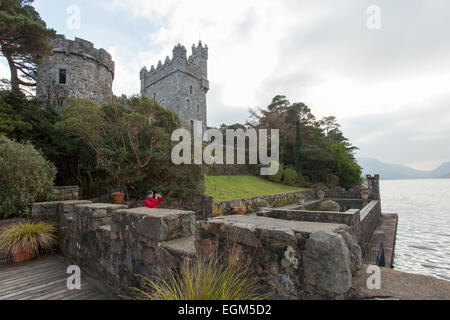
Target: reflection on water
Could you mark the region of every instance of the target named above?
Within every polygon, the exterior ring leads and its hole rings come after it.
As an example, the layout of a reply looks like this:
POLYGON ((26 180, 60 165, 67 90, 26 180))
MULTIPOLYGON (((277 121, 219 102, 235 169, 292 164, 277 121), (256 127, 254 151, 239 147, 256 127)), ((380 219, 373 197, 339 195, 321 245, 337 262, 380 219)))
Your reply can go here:
POLYGON ((429 180, 393 180, 380 182, 381 192, 381 200, 384 213, 399 213, 399 221, 394 260, 394 268, 402 271, 423 274, 432 276, 450 281, 450 179, 431 179, 429 180))

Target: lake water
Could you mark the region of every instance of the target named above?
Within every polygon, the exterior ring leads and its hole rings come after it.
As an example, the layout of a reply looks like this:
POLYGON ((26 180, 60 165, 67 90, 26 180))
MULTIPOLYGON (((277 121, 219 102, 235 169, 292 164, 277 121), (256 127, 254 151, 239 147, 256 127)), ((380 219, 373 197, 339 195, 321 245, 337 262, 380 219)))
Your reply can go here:
POLYGON ((382 207, 384 213, 399 213, 399 221, 394 260, 394 268, 402 271, 427 275, 450 281, 450 179, 431 179, 429 180, 384 180, 380 182, 382 207))

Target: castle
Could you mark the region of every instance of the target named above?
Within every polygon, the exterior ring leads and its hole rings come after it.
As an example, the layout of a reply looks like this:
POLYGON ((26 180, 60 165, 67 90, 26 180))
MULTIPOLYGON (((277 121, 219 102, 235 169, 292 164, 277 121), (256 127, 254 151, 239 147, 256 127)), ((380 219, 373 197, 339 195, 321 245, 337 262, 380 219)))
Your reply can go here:
POLYGON ((192 50, 192 54, 187 59, 187 51, 185 47, 180 44, 174 46, 172 60, 167 55, 164 64, 159 60, 157 67, 152 66, 149 72, 145 66, 140 72, 141 86, 141 94, 146 96, 156 101, 162 106, 178 115, 183 125, 193 127, 194 121, 201 121, 203 124, 203 132, 207 127, 207 117, 206 94, 209 89, 209 83, 207 76, 208 47, 199 42, 198 46, 193 45, 192 50))
POLYGON ((113 98, 112 87, 115 71, 115 65, 110 54, 103 49, 96 49, 91 42, 78 38, 73 41, 66 39, 64 35, 57 35, 57 37, 51 41, 53 48, 53 55, 44 57, 38 67, 37 76, 37 81, 36 96, 40 99, 54 106, 59 107, 63 105, 65 99, 69 97, 90 99, 95 101, 98 105, 112 102, 113 98))
MULTIPOLYGON (((99 105, 112 102, 113 98, 112 85, 115 73, 115 65, 110 54, 103 49, 96 49, 91 42, 78 38, 73 41, 66 39, 64 35, 59 35, 51 41, 53 48, 53 55, 44 57, 40 65, 38 66, 36 96, 51 105, 61 107, 67 97, 91 99, 99 105)), ((145 66, 140 72, 141 94, 153 99, 165 108, 177 114, 183 125, 192 127, 195 121, 201 121, 203 125, 203 131, 207 130, 207 118, 206 95, 209 89, 207 73, 208 47, 199 42, 198 46, 192 46, 192 54, 188 59, 186 48, 180 44, 174 47, 172 60, 168 56, 163 64, 160 60, 156 68, 152 66, 149 72, 145 66)))

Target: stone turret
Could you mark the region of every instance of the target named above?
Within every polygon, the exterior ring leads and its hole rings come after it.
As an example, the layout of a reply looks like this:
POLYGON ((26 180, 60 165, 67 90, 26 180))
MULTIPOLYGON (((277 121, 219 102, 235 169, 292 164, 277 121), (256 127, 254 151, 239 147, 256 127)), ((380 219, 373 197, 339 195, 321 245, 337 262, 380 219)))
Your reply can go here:
POLYGON ((103 104, 112 102, 112 87, 115 71, 115 65, 110 54, 103 49, 96 49, 92 43, 83 39, 77 38, 70 40, 66 39, 64 35, 59 35, 54 39, 50 41, 53 47, 53 55, 43 58, 41 63, 38 68, 38 79, 36 95, 40 99, 54 106, 59 107, 63 105, 65 99, 70 97, 91 99, 98 104, 103 104))
POLYGON ((145 66, 140 70, 141 90, 142 94, 154 100, 167 109, 174 112, 179 116, 181 123, 188 127, 192 126, 195 121, 202 121, 204 130, 207 128, 207 118, 206 95, 209 89, 208 72, 207 68, 208 52, 208 47, 200 42, 197 46, 192 46, 192 53, 187 59, 187 50, 183 45, 177 44, 173 49, 172 59, 166 57, 164 64, 159 60, 156 68, 152 65, 149 72, 145 66))

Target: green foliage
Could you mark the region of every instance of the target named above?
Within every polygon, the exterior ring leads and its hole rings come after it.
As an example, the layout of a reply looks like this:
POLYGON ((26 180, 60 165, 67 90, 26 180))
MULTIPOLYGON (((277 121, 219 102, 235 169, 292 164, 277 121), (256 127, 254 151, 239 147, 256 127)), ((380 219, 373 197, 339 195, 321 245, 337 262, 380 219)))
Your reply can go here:
MULTIPOLYGON (((350 144, 341 131, 335 117, 327 117, 318 121, 308 106, 301 102, 291 103, 283 96, 276 96, 266 110, 260 109, 256 110, 250 110, 250 118, 246 125, 258 129, 280 129, 280 162, 285 166, 291 166, 306 179, 313 183, 327 183, 336 184, 338 180, 333 177, 332 181, 328 181, 330 177, 335 176, 339 178, 339 183, 345 188, 351 187, 358 183, 360 176, 353 153, 357 149, 350 144), (335 144, 341 147, 345 157, 335 151, 335 144)), ((302 178, 299 184, 306 185, 302 178)))
POLYGON ((56 170, 53 164, 45 159, 40 152, 35 149, 32 144, 28 143, 22 144, 15 142, 0 134, 0 185, 2 186, 0 190, 0 206, 2 210, 0 217, 5 218, 13 215, 18 216, 28 214, 31 204, 36 201, 44 201, 51 198, 53 184, 56 173, 56 170))
POLYGON ((48 252, 54 249, 57 244, 57 240, 56 233, 57 229, 55 225, 45 222, 25 222, 10 226, 4 229, 0 235, 0 253, 8 255, 23 251, 29 254, 37 254, 40 252, 48 252))
POLYGON ((327 177, 326 183, 329 188, 333 188, 337 186, 339 186, 340 182, 339 177, 333 174, 328 174, 327 177))
POLYGON ((45 155, 45 157, 55 164, 58 170, 56 181, 57 185, 71 185, 75 184, 88 187, 94 183, 94 180, 98 181, 102 176, 102 172, 96 169, 96 159, 95 154, 89 146, 77 137, 74 137, 58 129, 57 124, 61 119, 59 114, 49 107, 42 109, 41 103, 33 98, 28 98, 24 95, 20 93, 13 93, 9 91, 0 91, 0 132, 12 139, 22 142, 30 141, 33 145, 45 155))
POLYGON ((297 185, 301 187, 309 188, 311 185, 311 183, 308 176, 304 176, 301 174, 299 174, 297 178, 296 186, 297 185))
POLYGON ((170 158, 173 144, 170 140, 170 136, 173 130, 179 127, 180 123, 176 115, 160 106, 146 97, 134 96, 128 102, 128 106, 114 103, 99 107, 89 100, 77 99, 68 99, 61 111, 63 121, 57 126, 61 129, 82 139, 95 152, 97 159, 97 165, 111 176, 116 187, 122 184, 127 186, 131 196, 137 198, 144 197, 147 190, 151 189, 163 194, 168 198, 187 199, 195 195, 200 195, 204 193, 203 170, 201 166, 182 165, 178 166, 174 165, 170 158))
POLYGON ((339 212, 340 210, 340 205, 336 202, 332 200, 325 200, 327 201, 323 201, 320 205, 320 209, 324 211, 334 211, 339 212))
POLYGON ((344 145, 342 144, 333 144, 330 148, 330 152, 333 158, 332 165, 333 170, 338 177, 340 181, 342 187, 346 188, 350 188, 356 185, 361 182, 361 178, 362 172, 360 167, 355 163, 351 159, 344 145))
POLYGON ((286 168, 283 173, 283 184, 289 185, 290 186, 294 186, 296 183, 298 174, 297 173, 294 169, 288 168, 286 168))
POLYGON ((0 54, 7 59, 11 73, 11 86, 13 92, 18 93, 21 86, 35 86, 37 65, 40 61, 40 57, 51 54, 51 46, 49 39, 55 36, 56 32, 47 28, 45 23, 31 5, 33 0, 2 0, 0 3, 0 48, 1 46, 0 54))
POLYGON ((295 146, 294 151, 296 172, 301 175, 302 169, 302 158, 301 160, 302 145, 301 128, 299 119, 296 122, 296 127, 295 146))
POLYGON ((267 176, 267 179, 275 183, 281 183, 283 178, 283 171, 284 173, 283 167, 280 163, 279 165, 279 169, 277 173, 273 175, 269 176, 267 176))
POLYGON ((146 286, 144 290, 134 289, 136 300, 259 300, 268 298, 268 294, 261 294, 260 283, 261 280, 251 272, 248 266, 241 266, 229 261, 225 262, 215 254, 206 255, 205 253, 193 261, 185 259, 181 271, 177 272, 172 270, 168 278, 160 277, 154 279, 146 277, 144 278, 146 286))

